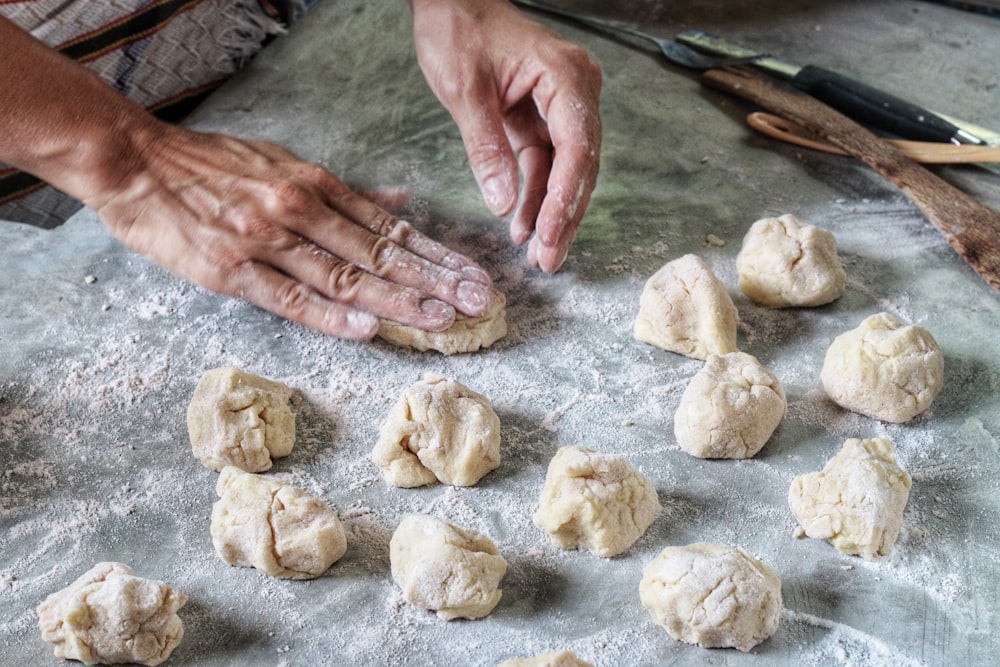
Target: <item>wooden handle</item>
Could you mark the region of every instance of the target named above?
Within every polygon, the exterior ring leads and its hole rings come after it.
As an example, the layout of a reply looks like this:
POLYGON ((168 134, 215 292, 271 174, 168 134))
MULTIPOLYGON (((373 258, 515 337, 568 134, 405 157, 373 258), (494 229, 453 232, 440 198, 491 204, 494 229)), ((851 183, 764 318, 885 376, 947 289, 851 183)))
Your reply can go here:
POLYGON ((795 122, 809 133, 859 159, 901 189, 945 237, 949 243, 988 284, 1000 291, 1000 215, 960 190, 939 178, 863 127, 811 96, 783 86, 754 71, 714 69, 704 72, 703 80, 706 84, 744 98, 795 122))
MULTIPOLYGON (((925 164, 948 164, 1000 162, 1000 147, 949 143, 883 139, 917 162, 925 164)), ((747 121, 750 126, 764 134, 786 142, 834 154, 848 155, 846 152, 828 143, 814 139, 802 128, 788 119, 764 112, 753 112, 747 116, 747 121)))

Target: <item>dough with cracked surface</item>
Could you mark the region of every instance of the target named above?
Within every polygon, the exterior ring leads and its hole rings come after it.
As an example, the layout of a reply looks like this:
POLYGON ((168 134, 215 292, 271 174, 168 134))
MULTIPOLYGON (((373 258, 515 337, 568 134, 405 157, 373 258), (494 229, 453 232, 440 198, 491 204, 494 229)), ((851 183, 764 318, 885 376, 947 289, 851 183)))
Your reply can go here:
POLYGON ((838 551, 870 560, 890 554, 899 533, 912 479, 897 463, 894 446, 887 438, 848 439, 840 451, 820 471, 799 476, 792 481, 788 496, 789 505, 800 526, 796 534, 829 541, 838 551))
POLYGON ((580 446, 567 446, 559 449, 550 462, 533 521, 538 528, 548 533, 553 543, 562 549, 585 549, 599 556, 612 557, 626 551, 654 521, 661 508, 655 487, 645 476, 624 459, 618 456, 602 453, 580 446))
POLYGON ((457 486, 472 486, 500 464, 500 422, 488 399, 455 380, 428 374, 404 392, 380 426, 378 440, 372 452, 373 460, 380 468, 386 481, 393 486, 408 488, 440 482, 457 486))
POLYGON ((86 664, 109 664, 132 663, 154 666, 165 662, 183 638, 183 624, 176 612, 186 603, 187 597, 164 582, 141 578, 130 566, 117 562, 100 562, 64 589, 50 595, 38 606, 37 611, 42 638, 54 644, 54 655, 59 658, 77 660, 86 664))
POLYGON ((821 373, 821 380, 825 390, 832 400, 842 407, 880 420, 895 423, 905 422, 928 409, 944 385, 944 358, 933 336, 924 328, 913 325, 904 325, 889 313, 879 313, 864 320, 857 328, 837 336, 826 353, 821 373))
POLYGON ((218 472, 229 464, 249 472, 260 472, 272 468, 272 458, 287 456, 293 449, 295 438, 295 416, 289 403, 293 391, 284 384, 242 371, 232 367, 222 367, 206 371, 200 379, 187 410, 187 422, 193 455, 207 467, 218 472))
POLYGON ((778 630, 780 613, 783 605, 780 579, 774 570, 741 549, 710 543, 696 543, 685 546, 667 546, 645 569, 639 588, 641 602, 656 623, 664 628, 674 639, 708 648, 734 648, 747 652, 774 634, 778 630))
POLYGON ((835 236, 829 231, 804 223, 795 215, 788 214, 775 218, 764 218, 755 222, 744 237, 737 261, 740 289, 748 298, 761 305, 774 308, 824 305, 841 297, 845 286, 846 273, 838 256, 835 236))
POLYGON ((416 606, 434 611, 444 620, 483 618, 491 612, 501 599, 500 581, 506 572, 507 564, 492 541, 481 533, 463 528, 428 515, 409 515, 402 520, 394 532, 390 541, 390 562, 392 578, 401 589, 406 600, 416 606))
POLYGON ((678 445, 688 453, 701 458, 717 458, 740 459, 751 457, 758 453, 771 436, 786 413, 787 403, 785 393, 777 377, 764 368, 755 357, 742 352, 709 356, 703 368, 692 378, 681 399, 674 417, 674 431, 678 445))
POLYGON ((723 283, 717 278, 704 260, 696 255, 688 254, 666 264, 646 282, 640 298, 640 308, 634 324, 634 337, 640 341, 693 358, 704 360, 711 354, 721 354, 736 351, 738 314, 735 306, 723 283))
POLYGON ((513 658, 505 660, 497 665, 497 667, 594 667, 592 664, 581 659, 573 653, 569 651, 550 651, 532 657, 524 658, 513 658))
POLYGON ((486 313, 477 317, 470 317, 457 312, 454 323, 448 330, 440 332, 432 332, 380 318, 377 335, 391 344, 423 351, 432 350, 448 355, 473 352, 482 348, 486 348, 507 334, 507 328, 505 312, 506 296, 498 291, 494 291, 494 298, 486 313))
POLYGON ((253 567, 271 576, 292 579, 311 579, 321 575, 346 552, 346 535, 336 512, 321 500, 290 484, 272 478, 245 472, 233 466, 222 469, 216 488, 219 499, 213 506, 211 529, 213 545, 223 561, 234 566, 253 567))

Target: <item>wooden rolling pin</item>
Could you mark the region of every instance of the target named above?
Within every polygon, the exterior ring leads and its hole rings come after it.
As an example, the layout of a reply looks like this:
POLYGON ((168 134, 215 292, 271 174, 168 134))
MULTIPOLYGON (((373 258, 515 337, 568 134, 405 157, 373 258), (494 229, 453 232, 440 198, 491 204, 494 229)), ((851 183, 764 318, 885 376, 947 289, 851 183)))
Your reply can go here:
POLYGON ((713 69, 703 73, 703 82, 707 85, 737 95, 792 121, 820 140, 833 145, 860 160, 894 184, 917 206, 965 261, 991 286, 1000 290, 1000 214, 935 175, 860 125, 811 96, 781 85, 755 71, 739 69, 727 70, 713 69))

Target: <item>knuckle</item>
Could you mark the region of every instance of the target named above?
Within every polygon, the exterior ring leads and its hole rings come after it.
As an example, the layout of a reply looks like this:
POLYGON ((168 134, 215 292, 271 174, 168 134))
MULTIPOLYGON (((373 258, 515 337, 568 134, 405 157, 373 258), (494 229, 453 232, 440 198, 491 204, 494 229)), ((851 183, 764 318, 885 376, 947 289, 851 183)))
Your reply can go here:
POLYGON ((343 262, 339 262, 330 269, 328 276, 328 292, 338 301, 349 304, 354 302, 365 274, 361 268, 353 264, 343 262))
POLYGON ((312 297, 312 292, 308 287, 301 283, 293 281, 289 281, 281 284, 276 290, 274 295, 278 308, 282 312, 290 319, 297 319, 302 317, 308 310, 312 297))

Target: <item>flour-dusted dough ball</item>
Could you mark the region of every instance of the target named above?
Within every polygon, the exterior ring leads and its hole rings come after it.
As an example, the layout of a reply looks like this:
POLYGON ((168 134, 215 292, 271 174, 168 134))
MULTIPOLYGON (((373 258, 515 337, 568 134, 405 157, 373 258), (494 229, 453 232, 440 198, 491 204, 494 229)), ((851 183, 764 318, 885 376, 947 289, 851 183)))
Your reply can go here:
POLYGON ((472 486, 500 464, 500 422, 488 399, 453 379, 429 375, 407 389, 381 424, 379 438, 372 452, 373 461, 380 467, 387 482, 394 486, 408 488, 430 484, 438 481, 455 486, 472 486))
POLYGON ((788 497, 789 505, 800 525, 796 535, 827 540, 843 553, 873 559, 890 553, 900 530, 912 479, 897 463, 893 444, 885 438, 847 440, 840 452, 825 465, 822 471, 798 476, 792 482, 788 497))
POLYGON ((497 665, 497 667, 594 667, 592 664, 581 659, 573 653, 569 651, 550 651, 528 658, 513 658, 505 660, 497 665))
POLYGON ((288 483, 243 471, 233 466, 222 469, 216 488, 219 499, 213 506, 211 529, 213 544, 220 557, 230 565, 255 568, 275 577, 294 579, 309 579, 318 577, 346 552, 345 532, 335 511, 321 500, 288 483))
POLYGON ((292 391, 286 385, 230 367, 222 367, 205 372, 198 383, 187 411, 188 430, 194 456, 208 468, 218 471, 229 464, 250 472, 258 472, 270 469, 272 465, 271 459, 286 456, 292 451, 295 439, 295 416, 289 404, 292 391))
POLYGON ((692 253, 667 263, 647 281, 640 298, 640 309, 634 324, 634 335, 637 340, 690 357, 704 360, 711 354, 721 354, 736 351, 738 313, 729 294, 704 260, 692 253))
POLYGON ((612 557, 625 551, 640 537, 653 522, 661 508, 654 485, 641 473, 621 457, 597 452, 581 446, 568 446, 559 449, 549 464, 538 507, 532 519, 538 528, 548 533, 553 543, 562 549, 584 549, 603 557, 612 557))
POLYGON ((944 358, 933 336, 923 327, 902 324, 888 313, 880 313, 867 318, 855 329, 838 336, 827 351, 821 373, 821 381, 829 397, 841 407, 887 422, 902 423, 925 411, 931 404, 942 388, 944 375, 944 358))
POLYGON ((457 312, 453 326, 441 332, 430 332, 381 318, 377 335, 391 344, 423 351, 432 350, 448 355, 472 352, 489 346, 507 334, 507 328, 505 312, 506 296, 500 292, 494 291, 493 300, 487 312, 477 317, 469 317, 457 312))
POLYGON ((696 543, 684 547, 674 546, 665 548, 645 569, 639 588, 641 602, 657 624, 661 626, 675 639, 708 648, 735 648, 747 652, 777 632, 782 604, 781 582, 774 570, 741 549, 710 543, 696 543))
POLYGON ((704 366, 692 379, 682 397, 674 417, 674 431, 678 445, 685 451, 697 457, 715 459, 720 458, 739 459, 752 457, 764 446, 786 413, 787 400, 779 380, 752 356, 741 351, 726 354, 709 356, 704 366))
POLYGON ((492 541, 486 536, 427 515, 411 515, 404 518, 394 532, 390 541, 390 563, 392 577, 409 603, 422 608, 435 611, 440 618, 450 620, 461 618, 476 619, 487 616, 501 600, 500 582, 506 571, 507 564, 492 541))
POLYGON ((115 562, 100 562, 64 589, 50 595, 38 606, 37 611, 42 638, 54 644, 54 655, 59 658, 77 660, 89 665, 131 663, 153 666, 165 662, 183 637, 183 624, 176 612, 186 603, 187 597, 164 582, 140 578, 130 566, 115 562))
POLYGON ((841 297, 845 286, 846 274, 838 255, 835 238, 831 232, 802 222, 795 215, 788 214, 775 218, 765 218, 755 222, 744 237, 742 247, 737 256, 737 265, 740 289, 752 300, 761 305, 774 308, 824 305, 841 297))

